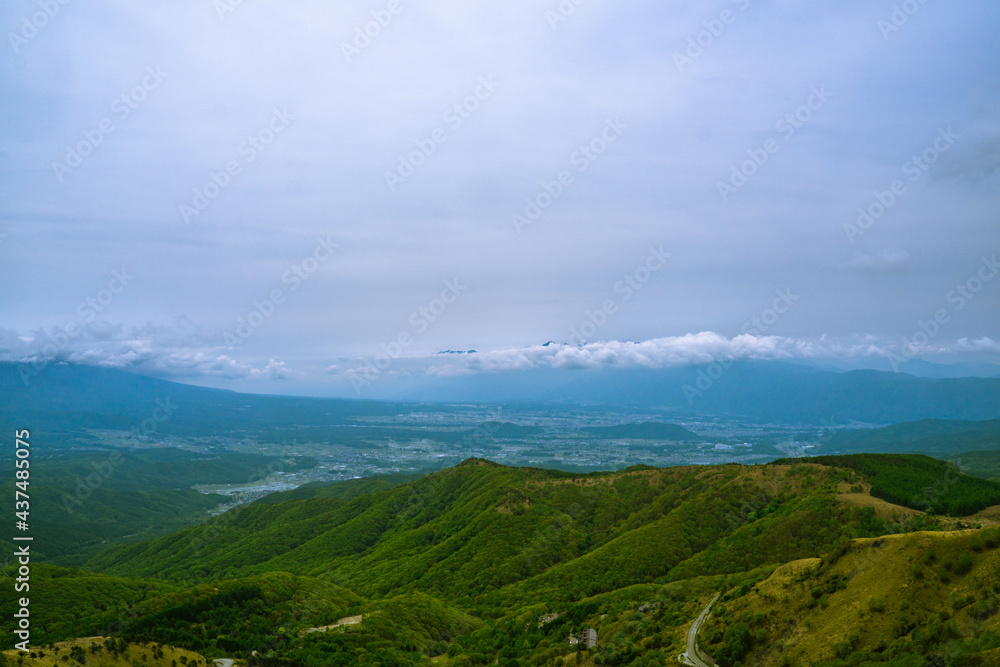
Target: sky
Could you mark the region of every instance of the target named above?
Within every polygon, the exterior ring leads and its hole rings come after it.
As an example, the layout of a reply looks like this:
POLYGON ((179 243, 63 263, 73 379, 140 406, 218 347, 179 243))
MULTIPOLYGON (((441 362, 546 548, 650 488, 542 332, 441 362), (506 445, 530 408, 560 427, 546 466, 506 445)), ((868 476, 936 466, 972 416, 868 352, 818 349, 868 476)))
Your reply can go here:
POLYGON ((0 16, 0 359, 27 362, 39 369, 61 361, 113 366, 186 382, 274 393, 362 394, 356 379, 375 366, 383 377, 587 367, 703 363, 722 355, 864 364, 917 357, 948 362, 1000 362, 1000 68, 1000 6, 993 2, 848 1, 825 5, 778 0, 654 3, 581 0, 294 2, 255 0, 177 0, 166 5, 120 1, 10 0, 0 16))

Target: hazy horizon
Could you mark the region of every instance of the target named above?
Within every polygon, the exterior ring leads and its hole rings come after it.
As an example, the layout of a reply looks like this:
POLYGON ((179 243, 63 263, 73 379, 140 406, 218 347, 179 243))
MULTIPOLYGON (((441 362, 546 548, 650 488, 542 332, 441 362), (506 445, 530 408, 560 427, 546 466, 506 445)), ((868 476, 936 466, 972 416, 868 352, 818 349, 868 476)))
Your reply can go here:
POLYGON ((666 367, 725 359, 771 359, 891 370, 910 358, 953 364, 1000 364, 1000 237, 996 228, 1000 201, 1000 77, 996 70, 1000 6, 845 2, 832 9, 783 1, 726 0, 673 7, 525 0, 489 8, 449 2, 372 1, 338 7, 310 1, 293 6, 185 0, 167 8, 112 2, 49 4, 19 0, 2 11, 7 56, 0 65, 6 122, 0 132, 0 359, 43 365, 63 361, 124 368, 154 376, 265 393, 342 394, 374 365, 381 381, 545 368, 666 367))

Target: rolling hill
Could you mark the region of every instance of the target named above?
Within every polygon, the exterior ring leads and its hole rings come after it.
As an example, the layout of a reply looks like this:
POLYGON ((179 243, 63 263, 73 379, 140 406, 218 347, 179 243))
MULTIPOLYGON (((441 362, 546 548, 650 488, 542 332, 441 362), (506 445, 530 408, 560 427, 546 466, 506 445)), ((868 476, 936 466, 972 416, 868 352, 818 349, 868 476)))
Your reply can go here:
MULTIPOLYGON (((931 467, 921 457, 889 456, 894 465, 873 472, 847 459, 659 469, 642 466, 620 472, 577 474, 532 468, 509 468, 478 459, 412 480, 355 480, 317 497, 282 496, 233 510, 204 524, 136 544, 117 544, 91 559, 85 572, 37 565, 39 641, 103 635, 114 624, 128 641, 160 642, 214 657, 242 657, 257 649, 285 665, 340 664, 514 664, 665 664, 683 649, 686 627, 717 590, 725 594, 720 607, 730 622, 705 626, 705 648, 732 656, 738 644, 750 658, 766 639, 749 640, 741 628, 746 610, 736 607, 795 562, 841 563, 866 538, 917 534, 910 531, 975 526, 976 519, 931 517, 867 495, 876 482, 922 490, 931 467), (566 641, 569 632, 596 627, 599 646, 582 653, 566 641)), ((972 569, 965 573, 964 549, 940 551, 944 576, 991 578, 996 529, 981 528, 956 534, 976 537, 972 569)), ((787 609, 801 617, 814 587, 830 587, 832 569, 787 609)), ((768 638, 778 625, 755 621, 755 610, 746 624, 751 635, 768 638)), ((825 600, 867 600, 865 589, 837 589, 825 600)), ((961 476, 951 484, 960 490, 990 483, 961 476)), ((930 611, 954 613, 951 598, 943 597, 930 611)), ((944 635, 934 635, 919 646, 937 649, 944 635)), ((822 595, 814 597, 816 614, 826 609, 822 595)), ((865 648, 865 638, 852 644, 852 650, 865 648)), ((0 610, 9 619, 9 600, 0 610)))
POLYGON ((887 452, 945 454, 983 450, 1000 449, 1000 420, 969 421, 961 420, 924 419, 916 421, 901 423, 880 428, 848 430, 834 433, 826 444, 826 449, 839 453, 856 452, 887 452))

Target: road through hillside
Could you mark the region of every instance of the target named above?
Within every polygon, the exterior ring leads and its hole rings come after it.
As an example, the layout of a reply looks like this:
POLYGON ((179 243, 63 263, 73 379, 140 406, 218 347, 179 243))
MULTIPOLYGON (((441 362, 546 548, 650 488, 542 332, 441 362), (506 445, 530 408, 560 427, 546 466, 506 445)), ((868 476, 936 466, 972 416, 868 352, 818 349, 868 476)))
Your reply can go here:
POLYGON ((708 604, 693 623, 688 633, 687 640, 686 651, 679 656, 679 662, 696 667, 714 667, 714 663, 708 663, 702 660, 698 655, 697 642, 697 634, 701 626, 707 617, 712 606, 721 594, 717 594, 708 604))

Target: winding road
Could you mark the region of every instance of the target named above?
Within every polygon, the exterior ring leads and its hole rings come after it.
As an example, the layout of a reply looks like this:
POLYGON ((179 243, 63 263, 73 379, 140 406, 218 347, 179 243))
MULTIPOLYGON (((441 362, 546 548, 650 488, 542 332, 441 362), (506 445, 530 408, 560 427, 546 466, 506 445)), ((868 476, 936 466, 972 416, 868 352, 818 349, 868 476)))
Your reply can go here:
POLYGON ((715 667, 715 662, 709 663, 702 660, 698 655, 697 642, 697 634, 701 626, 706 619, 709 613, 711 608, 722 593, 719 593, 711 600, 693 623, 688 633, 687 640, 686 651, 678 656, 678 660, 684 664, 696 667, 715 667))

